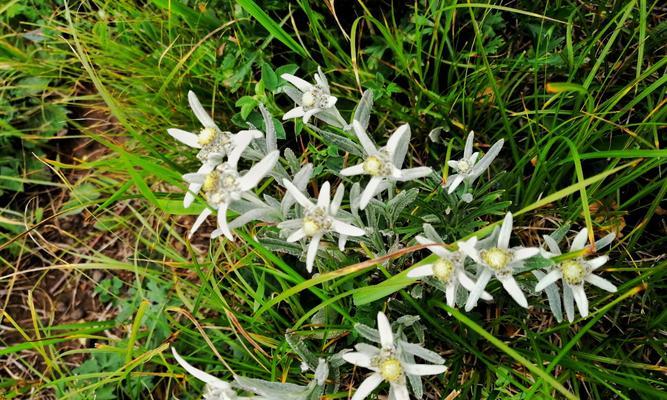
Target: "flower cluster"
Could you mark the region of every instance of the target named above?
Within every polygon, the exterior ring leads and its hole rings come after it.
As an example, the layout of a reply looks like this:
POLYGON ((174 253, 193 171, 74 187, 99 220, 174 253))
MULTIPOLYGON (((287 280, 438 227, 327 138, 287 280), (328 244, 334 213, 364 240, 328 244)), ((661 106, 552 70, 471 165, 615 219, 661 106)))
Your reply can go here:
MULTIPOLYGON (((332 186, 329 180, 319 185, 312 182, 317 195, 311 198, 306 189, 314 172, 313 164, 301 165, 291 150, 285 149, 281 160, 273 119, 261 104, 264 132, 253 126, 234 134, 220 130, 192 92, 188 94, 190 106, 203 127, 198 134, 171 128, 169 134, 184 144, 199 150, 197 156, 201 163, 197 171, 182 177, 189 184, 183 206, 190 207, 201 191, 207 205, 193 224, 191 234, 197 231, 206 218, 217 212, 217 227, 210 237, 224 236, 233 241, 233 230, 253 220, 268 222, 277 227, 281 246, 299 246, 308 272, 313 272, 323 240, 337 240, 339 252, 344 252, 347 241, 364 242, 368 234, 378 230, 369 216, 367 227, 358 212, 365 209, 368 217, 381 202, 376 200, 386 192, 390 200, 398 191, 396 186, 420 179, 438 181, 432 168, 425 166, 403 168, 410 145, 411 130, 408 124, 399 125, 384 145, 377 145, 368 131, 373 92, 365 91, 348 125, 336 107, 338 100, 331 94, 329 83, 320 68, 313 84, 291 74, 281 75, 290 84, 282 89, 297 105, 283 116, 283 120, 299 118, 312 129, 325 135, 330 134, 308 123, 314 117, 356 139, 356 143, 344 137, 336 137, 356 161, 336 172, 346 179, 366 174, 368 180, 363 191, 359 181, 353 183, 349 196, 350 211, 344 210, 345 188, 343 183, 337 184, 332 198, 332 186), (272 177, 284 190, 282 200, 275 199, 269 194, 258 195, 255 190, 265 177, 272 177), (226 221, 229 210, 239 215, 230 222, 226 221)), ((538 280, 535 292, 545 291, 552 311, 558 320, 562 320, 561 299, 557 281, 562 281, 562 296, 568 321, 573 321, 575 302, 582 317, 588 316, 588 301, 583 285, 587 282, 610 292, 617 290, 614 284, 592 273, 608 261, 607 255, 586 260, 583 254, 589 231, 583 229, 573 240, 569 250, 576 256, 562 255, 555 236, 544 235, 545 249, 512 245, 513 216, 509 211, 489 237, 470 236, 449 246, 429 223, 423 224, 423 233, 415 236, 416 242, 428 248, 431 255, 408 270, 407 277, 422 281, 442 291, 450 307, 463 306, 467 312, 476 307, 480 299, 487 301, 494 300, 485 288, 494 277, 520 307, 529 308, 526 296, 527 274, 529 270, 538 280), (545 271, 539 270, 544 264, 533 267, 526 261, 538 257, 549 264, 545 271)), ((407 340, 401 333, 395 335, 386 316, 381 311, 377 317, 378 331, 363 327, 367 339, 379 343, 379 347, 359 343, 341 356, 345 361, 373 371, 355 391, 353 400, 364 399, 383 382, 389 383, 389 399, 409 400, 408 381, 416 397, 421 398, 421 376, 441 374, 445 371, 444 360, 437 354, 407 340), (416 364, 415 356, 435 364, 416 364)), ((312 384, 305 386, 272 383, 235 376, 235 384, 224 382, 191 366, 174 351, 174 357, 189 372, 207 384, 206 399, 239 399, 236 390, 255 393, 254 399, 311 399, 314 393, 320 393, 328 372, 325 360, 312 384)), ((454 172, 441 188, 443 194, 467 203, 472 201, 472 185, 489 167, 502 149, 503 140, 494 143, 483 156, 474 151, 474 134, 471 130, 466 139, 462 158, 446 162, 454 172)), ((612 234, 595 243, 597 250, 607 245, 614 239, 612 234)))

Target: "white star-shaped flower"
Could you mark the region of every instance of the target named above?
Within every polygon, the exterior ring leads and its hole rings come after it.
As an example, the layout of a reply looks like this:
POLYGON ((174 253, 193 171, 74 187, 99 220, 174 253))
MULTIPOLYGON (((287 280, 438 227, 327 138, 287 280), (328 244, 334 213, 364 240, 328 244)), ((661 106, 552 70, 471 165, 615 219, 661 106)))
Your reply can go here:
POLYGON ((296 76, 289 74, 282 74, 281 77, 293 85, 295 88, 285 88, 285 93, 298 105, 283 115, 283 120, 295 118, 302 118, 304 123, 308 123, 311 117, 315 117, 329 124, 343 128, 347 124, 335 106, 337 98, 331 95, 328 82, 320 67, 315 77, 316 84, 312 84, 296 76))
POLYGON ((307 249, 306 264, 308 272, 312 272, 314 262, 320 241, 325 234, 333 232, 338 233, 343 238, 339 242, 339 246, 342 250, 344 246, 344 238, 351 236, 363 236, 366 232, 362 229, 336 218, 344 193, 344 186, 339 184, 332 202, 330 196, 330 182, 325 182, 322 186, 316 203, 311 202, 290 180, 284 179, 283 184, 289 193, 304 209, 303 218, 288 220, 278 225, 282 229, 297 229, 287 237, 287 242, 295 242, 304 238, 309 238, 310 242, 307 249))
POLYGON ((380 343, 380 348, 364 343, 355 345, 356 352, 349 352, 342 355, 343 359, 349 363, 374 371, 362 383, 357 389, 351 400, 363 400, 385 380, 390 384, 389 399, 396 400, 410 400, 406 377, 413 376, 437 375, 445 372, 447 367, 443 365, 422 364, 408 363, 402 353, 408 349, 413 349, 412 355, 421 356, 432 352, 416 344, 408 343, 404 346, 396 346, 390 323, 384 313, 378 312, 377 319, 380 343))
MULTIPOLYGON (((456 307, 456 299, 459 286, 462 286, 469 291, 473 290, 475 283, 468 275, 464 267, 465 254, 461 251, 452 252, 441 246, 429 246, 428 248, 437 258, 433 263, 425 264, 408 271, 407 277, 416 278, 433 277, 445 285, 445 291, 447 303, 450 307, 456 307)), ((416 241, 423 245, 432 245, 438 243, 422 236, 417 236, 416 241)), ((477 241, 476 236, 466 241, 467 246, 474 247, 477 241)), ((485 300, 492 300, 492 296, 485 291, 481 294, 481 298, 485 300)))
MULTIPOLYGON (((574 301, 582 317, 587 317, 589 312, 588 301, 584 288, 584 281, 612 293, 618 291, 615 285, 603 278, 592 273, 606 263, 610 257, 605 255, 586 260, 583 256, 563 261, 558 264, 537 283, 535 290, 539 292, 561 279, 563 283, 563 300, 568 320, 572 322, 574 318, 574 301)), ((580 251, 585 248, 588 238, 588 232, 585 227, 574 238, 570 247, 570 252, 580 251)), ((561 255, 561 251, 557 243, 552 237, 545 234, 544 238, 552 256, 561 255)))
POLYGON ((189 235, 193 235, 206 218, 212 213, 212 209, 217 211, 218 228, 212 233, 211 238, 219 237, 223 233, 229 240, 233 240, 233 236, 227 222, 226 214, 231 203, 245 198, 250 201, 256 201, 255 196, 251 191, 274 167, 279 157, 279 150, 271 152, 255 164, 244 174, 240 175, 237 169, 238 157, 231 155, 227 162, 219 165, 208 174, 194 173, 184 175, 183 178, 188 182, 198 184, 204 191, 210 208, 205 208, 196 220, 189 235))
POLYGON ((453 193, 459 185, 463 182, 470 184, 486 170, 499 153, 504 143, 502 139, 495 143, 484 156, 481 160, 477 161, 479 154, 478 152, 473 153, 473 148, 474 132, 470 131, 466 141, 463 158, 459 160, 451 160, 447 163, 456 173, 448 177, 446 186, 449 186, 448 193, 453 193))
MULTIPOLYGON (((202 174, 208 174, 219 164, 226 155, 238 159, 251 141, 263 136, 261 131, 254 129, 241 131, 235 134, 221 131, 210 116, 205 110, 194 93, 189 90, 188 99, 191 108, 203 127, 198 134, 175 128, 168 129, 168 133, 177 140, 191 147, 201 149, 196 156, 203 164, 196 173, 202 174)), ((194 200, 197 192, 201 189, 201 185, 194 183, 189 187, 184 199, 184 207, 188 208, 194 200)))
POLYGON ((465 306, 465 310, 469 311, 473 309, 490 279, 494 276, 500 281, 505 289, 520 306, 527 308, 528 304, 525 296, 513 276, 514 270, 523 267, 523 261, 538 254, 541 251, 537 248, 516 247, 510 248, 509 244, 513 224, 512 215, 509 211, 504 219, 495 244, 486 248, 478 249, 466 242, 461 242, 458 247, 483 268, 478 275, 476 284, 470 293, 465 306))
POLYGON ((391 136, 385 146, 379 149, 373 143, 359 122, 354 120, 352 126, 364 150, 365 158, 363 162, 354 166, 346 168, 340 171, 342 176, 365 175, 371 175, 370 180, 361 195, 359 207, 363 210, 372 198, 388 187, 382 183, 393 181, 409 181, 424 177, 432 173, 432 169, 428 167, 420 167, 405 169, 400 169, 407 153, 410 137, 410 128, 408 124, 401 125, 391 136))

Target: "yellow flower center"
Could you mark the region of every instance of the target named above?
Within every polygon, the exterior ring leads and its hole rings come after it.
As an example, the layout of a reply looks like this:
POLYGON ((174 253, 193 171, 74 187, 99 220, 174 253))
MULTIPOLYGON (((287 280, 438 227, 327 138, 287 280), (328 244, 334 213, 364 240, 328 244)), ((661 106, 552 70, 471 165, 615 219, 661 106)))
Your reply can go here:
POLYGON ((579 261, 569 260, 565 261, 561 264, 561 271, 563 276, 563 280, 567 283, 571 285, 576 285, 580 284, 583 280, 586 273, 586 269, 579 261))
POLYGON ((440 280, 446 283, 450 280, 452 273, 454 270, 454 264, 449 260, 444 258, 440 258, 433 264, 433 268, 432 266, 434 276, 440 280))
POLYGON ((459 165, 457 165, 459 172, 464 173, 470 172, 469 171, 471 167, 470 164, 467 160, 459 160, 457 164, 459 165))
POLYGON ((383 164, 382 160, 375 156, 369 156, 365 161, 363 165, 364 171, 370 175, 377 176, 382 174, 383 164))
POLYGON ((379 367, 380 373, 385 380, 389 382, 394 382, 398 380, 403 374, 403 369, 399 360, 395 358, 387 358, 381 362, 379 367))
POLYGON ((216 129, 212 127, 207 127, 203 129, 202 129, 199 134, 197 140, 199 144, 203 146, 209 144, 214 140, 217 133, 216 129))
POLYGON ((315 234, 319 233, 321 229, 319 224, 316 221, 309 217, 304 217, 303 222, 303 229, 307 237, 308 236, 314 236, 315 234))
POLYGON ((224 187, 232 187, 236 183, 236 179, 232 176, 228 176, 230 175, 226 176, 225 176, 222 182, 224 187))
POLYGON ((511 260, 511 255, 509 251, 501 248, 494 247, 487 250, 483 250, 481 253, 481 257, 485 264, 495 271, 498 272, 504 270, 507 266, 511 260))
POLYGON ((215 170, 207 175, 202 186, 202 189, 206 192, 210 192, 216 189, 218 183, 219 175, 215 170))
POLYGON ((301 99, 302 101, 302 105, 306 107, 311 107, 315 105, 316 99, 314 94, 310 91, 306 92, 304 92, 301 99))

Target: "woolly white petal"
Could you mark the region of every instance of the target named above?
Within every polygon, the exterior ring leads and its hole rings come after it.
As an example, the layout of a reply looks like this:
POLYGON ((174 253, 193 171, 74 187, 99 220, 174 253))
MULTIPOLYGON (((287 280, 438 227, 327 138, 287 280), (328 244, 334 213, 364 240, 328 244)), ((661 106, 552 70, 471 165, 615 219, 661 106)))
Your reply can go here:
POLYGON ((190 374, 201 381, 213 387, 221 389, 231 389, 231 385, 195 367, 190 364, 179 355, 176 350, 172 346, 172 351, 173 355, 178 363, 190 374))
POLYGON ((413 375, 422 376, 431 375, 435 375, 443 373, 447 370, 447 367, 443 365, 419 364, 403 363, 403 367, 406 373, 413 375))
POLYGON ((606 291, 613 293, 617 291, 617 287, 607 280, 601 277, 591 274, 584 278, 584 279, 591 284, 596 286, 606 291))
POLYGON ((194 133, 179 129, 171 128, 167 130, 170 136, 171 136, 180 142, 190 147, 197 148, 201 148, 202 146, 198 141, 198 135, 194 134, 194 133))
POLYGON ((287 190, 302 207, 307 208, 314 207, 314 204, 295 186, 287 179, 283 179, 282 183, 287 190))
POLYGON ((476 263, 481 264, 482 262, 479 252, 476 248, 477 241, 477 237, 473 237, 465 241, 457 242, 458 248, 466 255, 475 261, 476 263))
POLYGON ((587 228, 583 228, 575 237, 572 242, 570 249, 570 251, 576 251, 581 250, 585 247, 588 237, 588 233, 587 228))
MULTIPOLYGON (((428 250, 440 257, 444 258, 449 256, 452 253, 442 246, 428 246, 428 250)), ((428 245, 435 244, 435 242, 423 236, 419 235, 415 237, 417 242, 423 245, 428 245)))
POLYGON ((526 248, 524 247, 521 247, 513 249, 513 260, 515 261, 519 261, 527 259, 532 257, 540 253, 540 249, 535 247, 530 247, 526 248))
POLYGON ((468 160, 471 156, 473 151, 474 136, 474 132, 471 130, 468 135, 466 141, 466 143, 464 149, 464 159, 468 160))
POLYGON ((563 285, 563 301, 566 312, 566 315, 569 322, 573 322, 575 317, 574 308, 574 296, 572 290, 569 285, 563 285))
POLYGON ((543 290, 558 280, 562 278, 562 272, 558 269, 554 269, 539 280, 535 288, 535 291, 538 292, 543 290))
POLYGON ((345 190, 343 183, 339 184, 334 195, 332 202, 331 202, 329 211, 332 216, 336 215, 339 209, 343 199, 345 191, 345 190))
POLYGON ((355 133, 357 137, 365 152, 369 155, 377 153, 377 149, 376 147, 358 120, 354 120, 352 124, 355 133))
POLYGON ((285 73, 281 75, 281 78, 287 81, 303 92, 305 92, 309 91, 313 89, 313 85, 299 77, 295 76, 294 75, 285 73))
POLYGON ((193 235, 199 228, 204 221, 212 214, 212 210, 211 209, 207 207, 202 211, 195 221, 189 233, 188 237, 191 238, 193 235))
POLYGON ((228 203, 221 203, 217 211, 217 217, 218 229, 231 241, 235 240, 234 239, 230 229, 227 223, 227 215, 228 203))
POLYGON ((418 167, 414 168, 400 170, 400 175, 397 180, 402 181, 407 181, 419 179, 429 175, 434 171, 429 167, 418 167))
POLYGON ((514 277, 510 276, 500 280, 504 288, 519 305, 525 308, 528 308, 527 300, 524 294, 518 285, 514 277))
POLYGON ((253 140, 262 136, 262 132, 255 130, 243 130, 231 136, 230 140, 233 145, 233 148, 229 154, 228 157, 227 163, 235 168, 236 167, 241 156, 244 151, 250 143, 253 140))
POLYGON ((189 104, 193 112, 197 118, 204 127, 211 128, 217 128, 216 124, 210 116, 205 110, 198 99, 194 92, 190 91, 188 93, 188 98, 189 104))
POLYGON ((278 160, 280 151, 276 150, 269 153, 258 162, 251 167, 248 172, 243 175, 239 180, 239 186, 242 191, 247 191, 257 186, 260 180, 264 178, 273 168, 278 160))
POLYGON ((390 349, 394 348, 394 338, 389 321, 385 314, 382 312, 378 312, 377 316, 378 332, 379 330, 380 341, 382 348, 386 349, 390 349))
POLYGON ((448 178, 449 187, 448 190, 448 194, 450 194, 454 192, 458 186, 462 183, 464 179, 463 175, 458 174, 454 174, 448 178))
POLYGON ((366 174, 363 163, 349 167, 345 168, 339 172, 343 176, 350 176, 366 174))
POLYGON ((465 310, 468 311, 472 310, 477 304, 478 300, 492 276, 493 276, 493 272, 488 269, 489 268, 484 268, 480 274, 475 285, 473 289, 470 293, 466 302, 465 306, 465 310))
POLYGON ((588 307, 588 300, 582 285, 577 286, 571 286, 573 296, 580 314, 583 318, 587 317, 589 312, 588 307))
POLYGON ((378 373, 373 373, 367 377, 357 389, 351 400, 362 400, 366 398, 370 393, 378 387, 383 380, 382 376, 378 373))
POLYGON ((499 233, 497 244, 499 248, 507 249, 509 247, 509 243, 512 230, 513 223, 512 218, 512 213, 508 212, 505 216, 499 233))
POLYGON ((589 267, 590 266, 591 270, 595 270, 599 268, 603 265, 606 264, 609 259, 609 257, 605 255, 604 256, 600 256, 586 261, 586 265, 587 263, 589 267))
POLYGON ((369 181, 362 194, 360 198, 360 209, 365 209, 365 208, 373 197, 376 195, 377 188, 379 187, 382 182, 384 178, 373 176, 369 181))
POLYGON ((311 117, 323 110, 319 108, 312 108, 305 112, 302 118, 304 123, 308 123, 311 117))
POLYGON ((338 240, 338 247, 340 251, 344 251, 348 236, 341 233, 338 240))
POLYGON ((405 383, 401 383, 395 382, 397 383, 391 383, 390 390, 390 394, 389 398, 395 400, 410 400, 409 392, 405 383), (391 395, 393 391, 393 397, 391 395))
POLYGON ((363 352, 350 352, 342 354, 342 358, 349 363, 365 368, 371 368, 371 361, 372 363, 371 357, 367 354, 363 352))
POLYGON ((298 106, 294 108, 293 108, 283 115, 282 119, 283 121, 295 118, 302 118, 305 112, 304 108, 302 106, 298 106))
POLYGON ((470 173, 470 176, 474 179, 481 175, 490 165, 497 156, 502 148, 504 141, 501 139, 492 146, 489 150, 479 162, 475 164, 470 173))
POLYGON ((293 233, 285 240, 289 243, 295 242, 305 237, 305 231, 302 229, 304 228, 300 228, 293 233))
POLYGON ((317 207, 321 207, 325 210, 328 210, 330 203, 330 184, 327 180, 321 187, 317 202, 317 207))
MULTIPOLYGON (((402 152, 402 148, 407 146, 410 136, 410 128, 409 124, 403 124, 397 128, 395 132, 391 135, 385 147, 387 151, 391 156, 393 161, 395 155, 402 152)), ((401 167, 398 164, 397 167, 401 167)))
POLYGON ((455 170, 458 170, 458 162, 455 160, 449 160, 447 163, 449 166, 450 167, 455 170))
POLYGON ((457 307, 456 306, 456 297, 458 286, 459 285, 454 282, 450 282, 446 287, 445 293, 446 297, 447 305, 453 308, 457 307))
POLYGON ((337 98, 329 95, 326 99, 325 108, 330 108, 334 107, 337 102, 337 98))
POLYGON ((322 236, 320 235, 311 236, 311 240, 308 246, 307 252, 306 265, 307 270, 310 274, 312 272, 315 259, 319 246, 320 240, 322 236))
POLYGON ((549 235, 543 235, 543 237, 544 241, 549 249, 550 252, 556 255, 560 255, 562 254, 560 249, 556 241, 549 235))
POLYGON ((408 272, 407 276, 410 278, 420 278, 433 275, 433 264, 426 264, 412 269, 408 272))
POLYGON ((365 235, 366 231, 353 225, 346 223, 336 219, 332 219, 332 227, 334 231, 340 234, 348 236, 356 237, 365 235))

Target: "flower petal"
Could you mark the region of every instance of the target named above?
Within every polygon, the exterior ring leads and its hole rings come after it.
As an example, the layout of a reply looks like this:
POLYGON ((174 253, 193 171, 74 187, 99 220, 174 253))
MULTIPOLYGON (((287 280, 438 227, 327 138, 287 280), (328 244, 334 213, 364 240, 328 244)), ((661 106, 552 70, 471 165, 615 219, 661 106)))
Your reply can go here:
POLYGON ((229 204, 225 202, 220 204, 217 211, 217 217, 218 229, 231 241, 235 240, 228 226, 227 221, 227 211, 229 204))
POLYGON ((407 273, 407 277, 412 278, 420 278, 430 276, 434 275, 433 274, 433 264, 426 264, 412 269, 407 273))
POLYGON ((371 368, 372 359, 369 355, 364 352, 350 352, 342 354, 342 358, 349 363, 365 368, 371 368))
POLYGON ((433 375, 444 373, 447 369, 447 367, 443 365, 418 364, 403 363, 403 367, 406 373, 408 374, 420 376, 433 375))
POLYGON ((507 249, 509 247, 510 237, 511 236, 513 223, 512 218, 512 213, 508 211, 504 218, 499 234, 497 244, 499 248, 507 249))
POLYGON ((262 133, 256 130, 242 130, 235 134, 231 135, 230 139, 233 147, 228 156, 227 163, 235 168, 236 167, 241 156, 244 151, 250 143, 253 140, 259 137, 261 137, 262 133))
POLYGON ((216 388, 225 389, 229 389, 231 388, 230 384, 219 379, 193 366, 183 359, 177 352, 173 346, 172 349, 172 353, 178 363, 190 374, 201 381, 216 388))
POLYGON ((588 316, 589 311, 588 306, 588 300, 584 290, 583 285, 577 286, 571 286, 573 296, 579 310, 580 315, 584 318, 588 316))
MULTIPOLYGON (((449 256, 452 253, 444 247, 439 245, 437 246, 428 246, 428 250, 440 257, 444 258, 449 256)), ((423 236, 419 235, 415 237, 417 242, 423 245, 432 245, 437 243, 423 236)))
POLYGON ((459 185, 463 182, 464 178, 464 176, 459 174, 455 174, 451 176, 450 176, 447 181, 449 187, 448 190, 448 194, 450 194, 454 192, 459 185))
POLYGON ((476 247, 477 241, 477 237, 473 237, 465 241, 457 242, 457 245, 460 251, 461 251, 466 255, 475 261, 476 263, 481 264, 482 262, 478 249, 476 247))
POLYGON ((328 210, 330 203, 330 184, 327 180, 321 187, 317 202, 317 207, 321 207, 325 210, 328 210))
POLYGON ((588 233, 587 228, 583 228, 575 237, 572 241, 571 248, 570 246, 570 251, 575 251, 582 250, 585 246, 587 242, 588 238, 588 233))
POLYGON ((383 349, 394 349, 394 338, 390 323, 388 319, 384 313, 380 311, 377 315, 377 321, 380 340, 383 349))
POLYGON ((191 238, 205 220, 212 214, 212 210, 207 207, 203 209, 203 210, 199 215, 195 221, 189 232, 188 238, 191 238))
POLYGON ((247 191, 257 186, 260 180, 264 178, 273 168, 278 160, 280 154, 278 150, 276 150, 269 153, 263 158, 252 166, 239 180, 239 186, 242 191, 247 191))
POLYGON ((394 382, 390 384, 390 394, 389 398, 393 400, 410 400, 409 392, 405 383, 394 382), (393 391, 393 396, 391 395, 393 391))
POLYGON ((543 278, 539 280, 535 288, 535 291, 538 292, 543 290, 558 280, 562 278, 562 272, 558 269, 554 269, 543 277, 543 278))
POLYGON ((501 139, 492 146, 489 150, 479 162, 475 164, 470 173, 470 176, 474 179, 480 176, 490 165, 497 156, 502 148, 504 141, 501 139))
POLYGON ((323 111, 319 108, 315 107, 306 111, 303 116, 302 119, 304 123, 308 123, 311 117, 312 117, 321 111, 323 111))
POLYGON ((189 104, 193 112, 197 118, 204 127, 211 128, 217 128, 217 126, 213 120, 203 107, 194 92, 190 91, 188 93, 188 98, 189 104))
POLYGON ((564 307, 566 311, 566 315, 569 322, 573 322, 575 317, 574 308, 574 301, 573 294, 572 290, 570 286, 566 284, 567 285, 563 285, 563 299, 564 307))
POLYGON ((484 268, 480 274, 475 285, 473 289, 470 293, 466 302, 465 307, 465 311, 469 311, 473 309, 477 304, 478 300, 492 276, 493 276, 493 272, 487 268, 484 268))
POLYGON ((595 270, 599 268, 603 265, 606 264, 609 259, 609 257, 605 255, 604 256, 600 256, 586 261, 586 264, 592 269, 590 270, 595 270))
POLYGON ((308 273, 312 273, 314 263, 315 259, 319 246, 320 241, 322 236, 320 235, 311 236, 311 240, 308 246, 306 262, 306 266, 308 273))
POLYGON ((366 234, 365 230, 339 220, 333 219, 332 223, 332 227, 334 231, 338 233, 343 235, 355 237, 362 236, 366 234))
POLYGON ((305 231, 302 229, 304 228, 300 228, 294 232, 287 237, 286 242, 291 243, 295 242, 305 237, 305 231))
POLYGON ((466 143, 464 149, 464 159, 468 160, 471 156, 473 151, 474 137, 474 131, 471 130, 468 135, 466 141, 466 143))
POLYGON ((399 181, 404 181, 402 182, 409 181, 419 179, 427 176, 433 173, 433 170, 429 167, 415 167, 417 168, 412 168, 400 170, 400 176, 396 179, 399 181))
POLYGON ((286 179, 283 179, 282 183, 287 190, 301 206, 305 208, 310 208, 315 206, 293 183, 286 179))
POLYGON ((614 293, 617 291, 617 287, 607 280, 599 276, 594 275, 590 274, 584 278, 587 282, 609 292, 614 293))
POLYGON ((339 172, 343 176, 350 176, 366 174, 363 163, 349 167, 345 168, 339 172))
POLYGON ((281 75, 281 78, 287 81, 303 92, 305 92, 309 91, 313 89, 313 85, 306 81, 301 78, 298 77, 291 74, 290 74, 285 73, 281 75))
POLYGON ((337 187, 335 194, 330 205, 329 211, 332 216, 336 215, 339 209, 342 202, 344 196, 345 190, 344 184, 340 183, 337 187))
POLYGON ((359 121, 355 120, 352 123, 354 131, 359 141, 367 155, 371 155, 377 153, 377 148, 373 142, 367 134, 365 130, 362 126, 359 121))
POLYGON ((561 255, 561 251, 556 241, 549 235, 543 235, 543 238, 545 243, 549 249, 550 252, 556 255, 561 255))
POLYGON ((360 200, 360 209, 363 210, 368 204, 372 198, 376 195, 376 191, 378 187, 382 182, 384 178, 380 177, 373 176, 369 181, 367 185, 362 193, 360 200))
POLYGON ((521 261, 535 256, 540 253, 540 249, 535 247, 519 247, 513 249, 513 261, 521 261))
POLYGON ((167 130, 169 135, 180 142, 190 147, 197 148, 201 148, 202 146, 198 140, 198 135, 194 134, 194 133, 179 129, 171 128, 167 130))
POLYGON ((340 251, 344 251, 348 236, 341 233, 338 240, 338 247, 340 251))
POLYGON ((445 293, 446 297, 447 305, 453 308, 456 308, 456 298, 457 290, 459 285, 458 284, 454 282, 450 282, 446 287, 445 293))
POLYGON ((455 160, 450 160, 446 162, 449 166, 450 167, 456 171, 458 171, 458 162, 455 160))
POLYGON ((407 123, 398 127, 394 133, 390 137, 385 147, 391 157, 393 162, 396 167, 400 168, 408 148, 410 137, 410 127, 407 123), (397 161, 401 161, 400 165, 397 161))
POLYGON ((293 108, 283 115, 282 119, 283 121, 295 118, 301 118, 305 114, 305 110, 302 106, 298 106, 294 108, 293 108))
POLYGON ((382 376, 378 373, 373 373, 367 377, 357 389, 351 400, 362 400, 366 398, 370 393, 378 387, 383 380, 382 376))
POLYGON ((524 294, 518 285, 516 281, 513 276, 510 276, 500 280, 504 288, 519 305, 525 308, 528 308, 527 300, 524 294))

